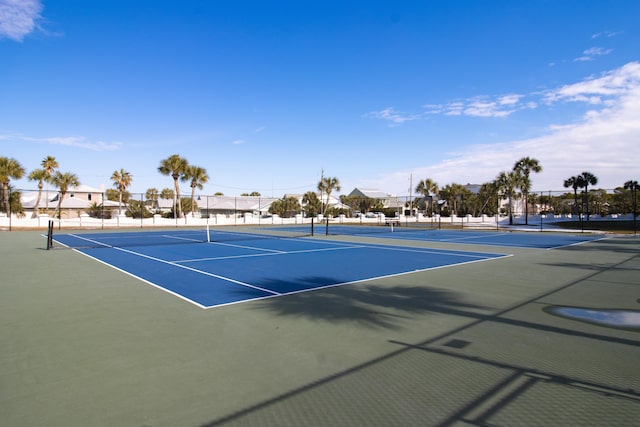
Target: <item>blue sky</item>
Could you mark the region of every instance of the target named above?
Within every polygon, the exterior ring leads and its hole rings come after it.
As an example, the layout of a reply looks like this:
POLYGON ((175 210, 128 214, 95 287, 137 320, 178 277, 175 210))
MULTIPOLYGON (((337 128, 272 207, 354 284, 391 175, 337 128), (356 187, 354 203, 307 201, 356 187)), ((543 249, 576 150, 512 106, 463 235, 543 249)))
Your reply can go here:
MULTIPOLYGON (((76 173, 84 185, 111 187, 110 174, 122 168, 133 174, 132 192, 172 187, 171 179, 156 172, 161 160, 178 153, 193 164, 206 168, 211 179, 202 193, 235 195, 256 190, 268 197, 314 190, 322 174, 339 178, 343 195, 356 187, 373 188, 399 195, 409 195, 409 185, 429 177, 441 185, 489 182, 525 155, 539 159, 544 171, 532 178, 535 191, 561 190, 564 179, 588 170, 599 178, 599 188, 615 188, 630 179, 639 179, 640 103, 640 1, 332 1, 0 0, 0 156, 15 158, 30 172, 48 155, 56 156, 61 170, 76 173)), ((17 188, 32 189, 37 185, 24 179, 13 183, 17 188)))

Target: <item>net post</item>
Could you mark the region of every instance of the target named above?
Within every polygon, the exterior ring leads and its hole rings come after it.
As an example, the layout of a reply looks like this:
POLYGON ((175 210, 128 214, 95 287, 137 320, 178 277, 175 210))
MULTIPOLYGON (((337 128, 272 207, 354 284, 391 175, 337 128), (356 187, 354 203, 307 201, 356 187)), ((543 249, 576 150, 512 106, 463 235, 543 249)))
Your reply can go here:
POLYGON ((311 216, 311 236, 314 236, 314 218, 315 217, 311 216))
POLYGON ((206 224, 206 242, 209 243, 211 242, 210 237, 210 228, 209 224, 206 224))
POLYGON ((51 249, 53 246, 53 230, 54 224, 52 220, 49 220, 48 225, 47 239, 47 243, 46 246, 47 250, 51 249))
POLYGON ((325 235, 329 236, 329 219, 327 216, 325 219, 326 226, 325 224, 325 235))

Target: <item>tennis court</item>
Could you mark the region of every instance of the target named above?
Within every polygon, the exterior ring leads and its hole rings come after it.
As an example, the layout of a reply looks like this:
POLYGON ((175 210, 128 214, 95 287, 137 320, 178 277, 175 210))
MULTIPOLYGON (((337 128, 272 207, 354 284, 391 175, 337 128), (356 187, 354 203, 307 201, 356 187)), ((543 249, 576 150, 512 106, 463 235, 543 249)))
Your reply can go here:
POLYGON ((280 296, 439 268, 501 258, 509 255, 467 251, 415 248, 387 245, 343 242, 276 236, 246 232, 216 230, 211 232, 207 230, 183 230, 104 233, 77 233, 57 234, 53 237, 57 243, 70 248, 203 308, 280 296))
MULTIPOLYGON (((392 226, 386 225, 352 225, 332 224, 327 228, 319 227, 320 232, 336 235, 382 238, 458 244, 470 244, 507 247, 524 248, 552 249, 599 240, 607 237, 601 234, 579 233, 567 233, 528 231, 471 230, 440 229, 431 227, 427 224, 408 224, 392 226)), ((300 230, 300 227, 291 226, 290 231, 300 230)))
MULTIPOLYGON (((179 228, 141 233, 130 230, 56 231, 52 236, 77 248, 45 250, 42 231, 0 233, 0 249, 3 277, 0 283, 0 412, 4 426, 190 426, 194 427, 370 425, 389 426, 524 425, 636 426, 640 415, 640 378, 637 374, 640 345, 639 288, 640 240, 633 236, 586 236, 595 240, 574 242, 572 234, 556 234, 558 241, 519 247, 476 243, 482 239, 455 239, 493 231, 452 232, 450 242, 427 240, 419 232, 415 240, 390 239, 381 234, 324 236, 320 227, 310 239, 308 230, 232 228, 212 230, 209 240, 204 231, 179 228)), ((508 233, 508 243, 524 242, 521 237, 547 239, 547 233, 508 233)), ((441 230, 442 240, 451 230, 441 230)))

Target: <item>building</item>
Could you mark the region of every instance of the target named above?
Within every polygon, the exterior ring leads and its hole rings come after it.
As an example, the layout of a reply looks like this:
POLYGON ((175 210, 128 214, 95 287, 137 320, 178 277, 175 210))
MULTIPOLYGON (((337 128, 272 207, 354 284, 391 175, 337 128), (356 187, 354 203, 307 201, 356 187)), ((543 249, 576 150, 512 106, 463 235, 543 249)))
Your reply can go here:
MULTIPOLYGON (((88 211, 93 204, 97 206, 106 208, 113 211, 117 211, 119 206, 118 202, 107 200, 104 192, 100 189, 93 188, 85 185, 69 188, 63 199, 60 208, 62 218, 75 218, 88 211)), ((21 203, 26 215, 33 215, 34 211, 38 214, 47 214, 53 216, 58 207, 59 201, 62 196, 58 189, 43 189, 42 192, 34 191, 25 192, 21 193, 21 203), (36 207, 37 199, 40 192, 40 200, 36 207)), ((126 205, 122 204, 122 209, 126 209, 126 205)))

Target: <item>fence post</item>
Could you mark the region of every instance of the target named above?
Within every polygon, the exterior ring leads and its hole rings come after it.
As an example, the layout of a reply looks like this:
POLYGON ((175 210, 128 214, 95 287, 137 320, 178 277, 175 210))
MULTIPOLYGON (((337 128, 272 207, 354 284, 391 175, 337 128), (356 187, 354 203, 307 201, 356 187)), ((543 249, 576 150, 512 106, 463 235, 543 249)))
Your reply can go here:
POLYGON ((9 219, 9 231, 12 231, 12 220, 11 201, 11 190, 9 187, 8 194, 8 199, 9 203, 7 207, 7 211, 9 219))

